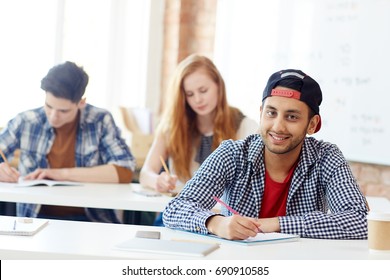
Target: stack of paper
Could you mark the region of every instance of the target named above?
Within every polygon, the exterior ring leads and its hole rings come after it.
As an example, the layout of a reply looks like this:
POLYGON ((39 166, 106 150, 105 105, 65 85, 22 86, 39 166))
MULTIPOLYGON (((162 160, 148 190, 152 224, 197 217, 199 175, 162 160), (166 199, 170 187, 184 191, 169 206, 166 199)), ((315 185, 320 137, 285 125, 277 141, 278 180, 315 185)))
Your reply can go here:
POLYGON ((29 236, 33 235, 43 228, 49 221, 45 219, 27 218, 16 217, 6 216, 0 216, 0 234, 9 235, 20 235, 29 236))

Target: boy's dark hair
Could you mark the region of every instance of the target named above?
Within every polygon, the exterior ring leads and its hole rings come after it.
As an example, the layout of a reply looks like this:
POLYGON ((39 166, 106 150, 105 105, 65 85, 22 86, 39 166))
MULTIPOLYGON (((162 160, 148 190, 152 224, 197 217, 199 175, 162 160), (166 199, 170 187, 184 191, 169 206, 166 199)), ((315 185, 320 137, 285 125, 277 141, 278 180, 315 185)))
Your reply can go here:
POLYGON ((78 67, 75 63, 67 61, 65 63, 57 65, 50 69, 46 76, 42 79, 41 84, 41 88, 47 92, 52 93, 55 97, 62 98, 69 100, 73 103, 79 102, 84 94, 87 85, 89 80, 88 76, 82 67, 78 67))

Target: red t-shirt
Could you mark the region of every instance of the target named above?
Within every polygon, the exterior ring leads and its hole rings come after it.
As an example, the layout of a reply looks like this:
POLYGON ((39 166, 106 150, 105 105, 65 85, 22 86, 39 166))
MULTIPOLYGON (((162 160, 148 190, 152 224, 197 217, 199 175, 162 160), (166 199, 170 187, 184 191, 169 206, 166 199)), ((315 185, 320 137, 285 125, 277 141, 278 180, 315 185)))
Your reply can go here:
POLYGON ((290 187, 294 171, 296 167, 296 163, 294 165, 290 170, 285 180, 281 183, 274 181, 269 175, 267 171, 265 173, 265 188, 260 211, 259 218, 268 218, 280 216, 286 216, 286 207, 289 188, 290 187))

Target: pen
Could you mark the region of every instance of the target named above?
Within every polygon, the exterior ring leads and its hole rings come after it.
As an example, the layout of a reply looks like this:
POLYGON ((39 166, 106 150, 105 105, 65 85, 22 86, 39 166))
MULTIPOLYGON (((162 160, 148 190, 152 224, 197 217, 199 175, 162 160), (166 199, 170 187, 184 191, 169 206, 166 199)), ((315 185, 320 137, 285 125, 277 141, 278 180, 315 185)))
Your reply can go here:
POLYGON ((162 156, 160 156, 160 160, 163 166, 165 172, 170 176, 170 173, 168 168, 162 156))
POLYGON ((13 228, 14 232, 16 229, 16 225, 17 221, 15 220, 14 219, 14 224, 13 228))
POLYGON ((231 212, 234 214, 239 215, 240 215, 239 213, 228 205, 217 197, 215 196, 213 196, 213 199, 217 201, 219 203, 225 207, 231 212))
POLYGON ((4 163, 7 163, 8 165, 8 161, 4 154, 2 150, 0 148, 0 153, 2 160, 3 158, 4 163))
MULTIPOLYGON (((213 196, 213 199, 217 201, 219 203, 225 207, 231 212, 234 214, 239 215, 240 215, 239 213, 227 204, 218 198, 219 197, 213 196)), ((261 233, 263 233, 263 232, 260 228, 260 227, 258 228, 261 233)))
MULTIPOLYGON (((163 166, 164 170, 168 175, 168 176, 172 176, 171 175, 167 166, 162 156, 160 154, 160 160, 163 166)), ((170 197, 174 197, 177 196, 178 193, 172 190, 168 190, 168 193, 170 197)))

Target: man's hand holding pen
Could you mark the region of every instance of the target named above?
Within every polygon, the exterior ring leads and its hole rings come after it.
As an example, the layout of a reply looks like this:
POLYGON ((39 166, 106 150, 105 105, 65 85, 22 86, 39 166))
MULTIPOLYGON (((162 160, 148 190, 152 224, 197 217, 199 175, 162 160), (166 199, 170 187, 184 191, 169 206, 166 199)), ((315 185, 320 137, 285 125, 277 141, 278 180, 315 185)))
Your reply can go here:
POLYGON ((253 237, 260 233, 260 227, 261 225, 258 219, 252 218, 236 215, 226 217, 217 215, 211 217, 207 220, 206 225, 209 231, 214 234, 223 238, 231 240, 241 240, 245 239, 249 237, 253 237))
POLYGON ((238 212, 223 201, 219 198, 215 196, 212 198, 225 207, 235 215, 227 217, 218 215, 210 217, 206 222, 206 226, 210 232, 221 237, 228 239, 245 239, 249 237, 254 237, 259 233, 272 232, 276 232, 280 231, 279 219, 277 217, 273 218, 260 219, 241 216, 238 212))
POLYGON ((9 182, 13 183, 18 182, 18 180, 20 176, 20 174, 15 168, 11 167, 7 159, 2 151, 0 149, 0 155, 3 161, 3 162, 0 163, 0 181, 5 182, 9 182))
POLYGON ((280 230, 279 220, 278 217, 261 219, 253 218, 237 215, 229 216, 227 217, 219 215, 214 215, 216 216, 212 216, 207 220, 206 225, 209 231, 210 232, 220 237, 232 240, 242 240, 247 238, 256 236, 258 233, 279 232, 280 230))

